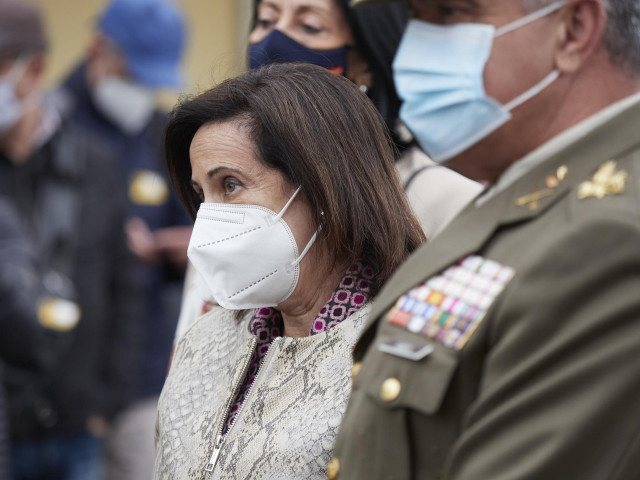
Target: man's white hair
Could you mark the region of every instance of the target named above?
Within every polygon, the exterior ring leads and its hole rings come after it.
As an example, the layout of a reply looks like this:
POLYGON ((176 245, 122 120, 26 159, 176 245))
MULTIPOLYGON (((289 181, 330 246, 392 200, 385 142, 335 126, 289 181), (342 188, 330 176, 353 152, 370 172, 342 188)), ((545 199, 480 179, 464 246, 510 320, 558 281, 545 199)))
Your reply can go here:
MULTIPOLYGON (((613 62, 624 67, 629 74, 635 76, 640 76, 640 0, 600 0, 604 5, 608 14, 608 22, 604 40, 613 62)), ((557 0, 519 0, 526 11, 533 11, 550 4, 557 0)))

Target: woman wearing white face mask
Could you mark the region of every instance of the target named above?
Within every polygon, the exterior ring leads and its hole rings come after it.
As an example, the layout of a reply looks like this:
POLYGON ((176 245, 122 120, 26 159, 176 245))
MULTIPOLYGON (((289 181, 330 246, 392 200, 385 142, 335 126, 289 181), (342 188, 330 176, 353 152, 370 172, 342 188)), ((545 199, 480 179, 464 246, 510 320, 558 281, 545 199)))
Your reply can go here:
POLYGON ((318 67, 276 65, 236 78, 181 104, 173 112, 166 136, 168 164, 174 184, 196 221, 188 255, 217 303, 231 310, 218 307, 194 323, 178 342, 173 363, 158 406, 156 479, 217 478, 323 478, 350 389, 351 349, 368 315, 370 301, 397 265, 425 240, 419 225, 411 212, 394 170, 393 156, 376 110, 355 85, 318 67))
MULTIPOLYGON (((249 68, 257 68, 270 63, 306 62, 321 66, 354 82, 375 104, 390 132, 397 148, 396 168, 410 204, 426 236, 430 240, 442 230, 469 201, 479 194, 482 188, 480 184, 434 162, 420 149, 407 129, 398 119, 401 101, 396 92, 393 79, 392 62, 409 17, 408 7, 402 4, 374 5, 361 9, 349 8, 349 0, 255 0, 256 12, 253 28, 249 37, 249 68)), ((197 316, 196 312, 205 311, 210 307, 199 299, 197 281, 186 288, 176 339, 197 316)))

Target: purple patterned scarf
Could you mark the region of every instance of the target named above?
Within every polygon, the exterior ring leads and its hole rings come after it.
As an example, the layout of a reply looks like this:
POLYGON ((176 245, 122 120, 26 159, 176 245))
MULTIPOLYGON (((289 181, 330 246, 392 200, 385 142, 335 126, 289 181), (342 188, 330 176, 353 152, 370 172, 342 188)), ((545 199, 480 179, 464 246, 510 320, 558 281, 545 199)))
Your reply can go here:
MULTIPOLYGON (((335 291, 316 317, 310 331, 310 336, 325 332, 358 311, 370 298, 370 284, 374 277, 374 271, 370 268, 357 263, 348 270, 335 291)), ((249 326, 250 332, 257 337, 257 347, 253 354, 247 374, 228 416, 223 433, 225 436, 246 398, 247 394, 257 375, 258 370, 272 343, 275 338, 281 337, 284 329, 283 320, 280 312, 273 308, 260 308, 255 310, 249 326)))

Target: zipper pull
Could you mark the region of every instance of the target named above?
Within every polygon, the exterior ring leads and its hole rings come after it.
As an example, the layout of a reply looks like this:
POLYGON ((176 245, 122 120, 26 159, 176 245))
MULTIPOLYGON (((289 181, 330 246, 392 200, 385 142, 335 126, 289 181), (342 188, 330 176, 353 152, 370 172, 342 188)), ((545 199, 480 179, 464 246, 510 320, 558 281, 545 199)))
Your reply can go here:
POLYGON ((218 435, 212 454, 208 463, 205 467, 205 471, 212 472, 214 469, 218 459, 223 442, 224 438, 222 435, 218 435))

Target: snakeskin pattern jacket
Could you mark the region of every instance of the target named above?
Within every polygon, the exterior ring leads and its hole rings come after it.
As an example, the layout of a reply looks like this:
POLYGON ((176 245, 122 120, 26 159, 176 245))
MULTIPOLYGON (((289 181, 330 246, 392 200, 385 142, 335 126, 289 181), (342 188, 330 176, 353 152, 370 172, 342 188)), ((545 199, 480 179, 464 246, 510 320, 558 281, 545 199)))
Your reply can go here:
POLYGON ((236 313, 217 307, 194 323, 178 342, 169 374, 159 401, 156 431, 155 480, 325 479, 334 444, 351 389, 352 350, 370 311, 370 305, 364 307, 328 331, 304 338, 280 337, 274 340, 263 361, 257 376, 235 420, 223 438, 222 433, 226 416, 245 375, 257 342, 247 326, 251 315, 238 319, 236 313))

